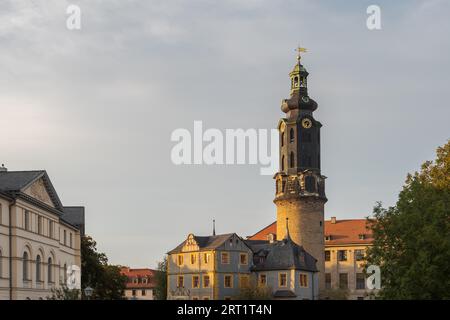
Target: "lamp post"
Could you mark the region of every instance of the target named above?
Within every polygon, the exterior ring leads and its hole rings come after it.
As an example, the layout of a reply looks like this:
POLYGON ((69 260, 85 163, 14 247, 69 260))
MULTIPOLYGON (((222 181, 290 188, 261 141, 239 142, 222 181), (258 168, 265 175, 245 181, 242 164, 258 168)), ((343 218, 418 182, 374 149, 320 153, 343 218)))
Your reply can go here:
POLYGON ((90 298, 94 290, 94 289, 89 286, 84 289, 84 293, 87 298, 87 300, 90 300, 90 298))

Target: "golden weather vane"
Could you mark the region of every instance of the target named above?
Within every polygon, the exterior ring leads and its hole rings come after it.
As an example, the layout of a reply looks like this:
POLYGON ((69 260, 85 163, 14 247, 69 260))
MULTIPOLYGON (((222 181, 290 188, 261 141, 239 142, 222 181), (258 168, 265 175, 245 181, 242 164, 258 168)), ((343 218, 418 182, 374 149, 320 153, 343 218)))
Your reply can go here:
POLYGON ((300 62, 301 57, 301 53, 307 52, 307 48, 302 47, 298 46, 296 49, 297 53, 297 58, 300 62))

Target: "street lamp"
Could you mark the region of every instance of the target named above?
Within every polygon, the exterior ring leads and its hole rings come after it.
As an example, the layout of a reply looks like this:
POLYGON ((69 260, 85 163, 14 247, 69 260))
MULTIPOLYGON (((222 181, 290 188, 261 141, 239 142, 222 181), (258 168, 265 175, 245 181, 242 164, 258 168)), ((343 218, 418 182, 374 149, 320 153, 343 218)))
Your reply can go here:
POLYGON ((89 286, 85 288, 84 291, 85 295, 87 298, 89 300, 94 290, 94 289, 89 286))

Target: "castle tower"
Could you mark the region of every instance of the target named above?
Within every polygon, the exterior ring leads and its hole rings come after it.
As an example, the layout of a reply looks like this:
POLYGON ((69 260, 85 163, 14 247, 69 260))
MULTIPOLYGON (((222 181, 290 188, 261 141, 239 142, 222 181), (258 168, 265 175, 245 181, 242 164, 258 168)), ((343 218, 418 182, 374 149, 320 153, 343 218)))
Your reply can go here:
POLYGON ((317 108, 317 103, 308 96, 307 79, 308 73, 301 63, 300 53, 307 50, 299 48, 298 61, 290 74, 291 84, 290 98, 282 101, 281 110, 287 115, 280 120, 278 126, 280 142, 280 167, 274 178, 276 182, 276 195, 274 201, 277 207, 277 239, 283 239, 286 235, 286 221, 288 221, 288 228, 291 239, 317 259, 317 267, 319 271, 319 281, 321 290, 325 288, 324 273, 324 205, 327 200, 325 194, 325 176, 321 176, 320 163, 320 133, 321 123, 314 119, 313 113, 317 108))

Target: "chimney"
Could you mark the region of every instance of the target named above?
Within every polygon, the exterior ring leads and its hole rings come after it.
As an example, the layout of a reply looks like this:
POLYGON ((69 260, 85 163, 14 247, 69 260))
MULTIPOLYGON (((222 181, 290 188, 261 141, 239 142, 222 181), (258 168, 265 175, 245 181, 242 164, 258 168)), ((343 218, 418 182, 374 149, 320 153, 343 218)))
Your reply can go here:
POLYGON ((336 220, 337 222, 336 218, 337 217, 331 217, 331 224, 336 224, 336 220))
POLYGON ((8 171, 4 164, 2 164, 2 166, 0 168, 0 172, 7 172, 8 171))

